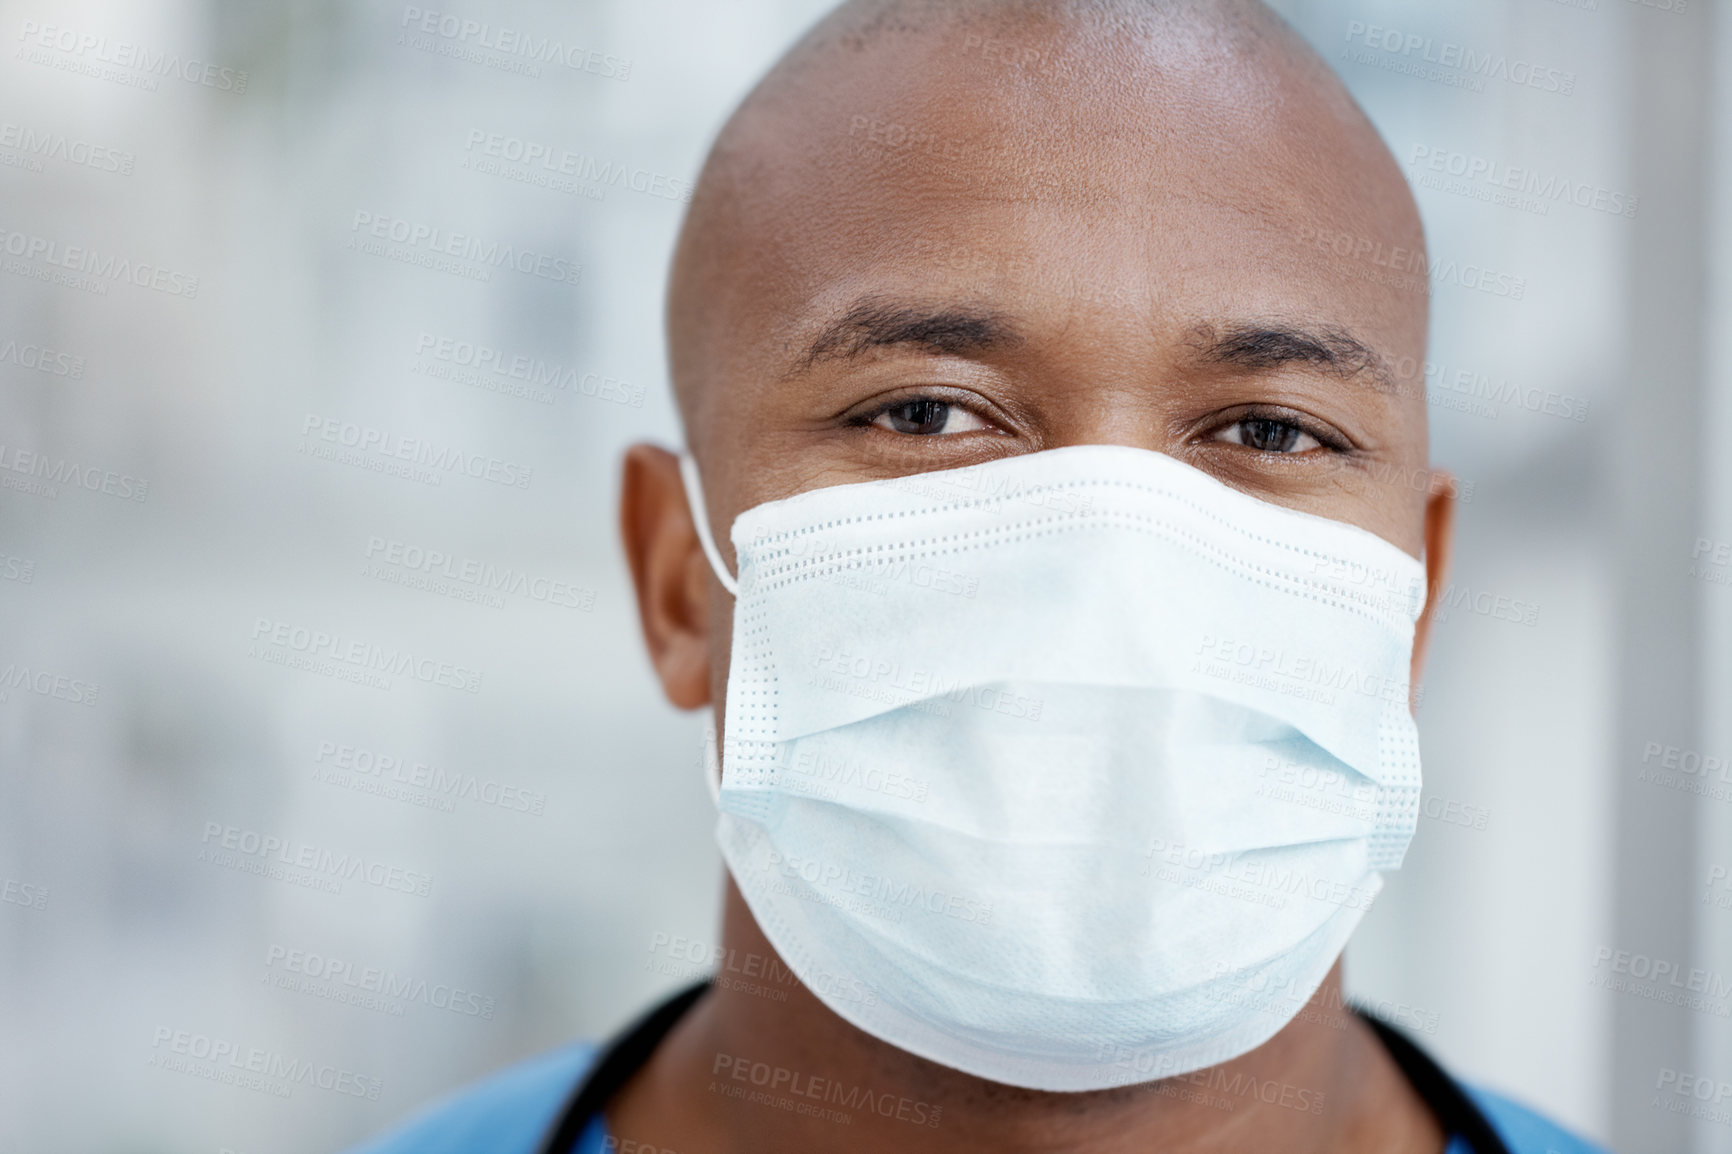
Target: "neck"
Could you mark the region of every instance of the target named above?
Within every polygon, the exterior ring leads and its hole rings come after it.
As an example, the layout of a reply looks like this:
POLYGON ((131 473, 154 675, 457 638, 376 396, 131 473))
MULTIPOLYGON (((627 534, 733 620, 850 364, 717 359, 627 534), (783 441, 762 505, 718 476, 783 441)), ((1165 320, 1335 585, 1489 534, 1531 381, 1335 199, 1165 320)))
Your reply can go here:
POLYGON ((730 879, 725 907, 722 955, 713 989, 691 1010, 608 1110, 610 1129, 624 1150, 628 1142, 672 1152, 879 1151, 956 1154, 1070 1151, 1093 1154, 1157 1148, 1173 1154, 1207 1150, 1364 1151, 1440 1151, 1445 1136, 1376 1039, 1342 1002, 1339 962, 1304 1008, 1267 1043, 1231 1061, 1188 1075, 1090 1093, 1049 1093, 992 1083, 916 1057, 860 1031, 828 1009, 798 982, 768 943, 730 879))

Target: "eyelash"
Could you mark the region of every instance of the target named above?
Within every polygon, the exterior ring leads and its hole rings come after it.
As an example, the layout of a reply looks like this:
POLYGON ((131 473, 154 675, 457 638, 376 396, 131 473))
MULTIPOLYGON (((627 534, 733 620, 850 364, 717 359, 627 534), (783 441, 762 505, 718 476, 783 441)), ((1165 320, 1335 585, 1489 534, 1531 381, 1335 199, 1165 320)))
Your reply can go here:
MULTIPOLYGON (((973 430, 979 432, 1003 433, 1002 421, 980 407, 953 396, 930 392, 922 392, 891 397, 865 412, 845 419, 849 427, 872 428, 880 418, 893 411, 923 402, 942 405, 967 412, 987 426, 987 430, 973 430)), ((891 434, 903 437, 916 437, 918 434, 891 434)), ((948 434, 946 438, 964 435, 960 434, 948 434)), ((925 439, 939 439, 928 435, 925 439)))
MULTIPOLYGON (((1336 453, 1350 453, 1356 447, 1333 428, 1295 411, 1278 407, 1252 406, 1226 420, 1204 429, 1201 436, 1209 438, 1234 426, 1255 421, 1263 421, 1288 426, 1312 437, 1318 442, 1321 450, 1336 453)), ((1268 456, 1297 456, 1302 454, 1286 454, 1255 450, 1250 450, 1268 456)))
MULTIPOLYGON (((1318 451, 1336 454, 1353 452, 1354 446, 1335 430, 1320 422, 1288 409, 1276 406, 1252 406, 1202 430, 1199 436, 1208 441, 1227 429, 1252 421, 1262 421, 1288 426, 1318 441, 1318 449, 1297 453, 1285 453, 1233 445, 1263 457, 1283 457, 1304 456, 1318 451)), ((944 405, 965 410, 987 425, 996 428, 999 422, 977 408, 952 397, 928 392, 904 395, 890 398, 869 410, 847 420, 850 427, 875 428, 880 418, 895 410, 923 402, 944 405)), ((945 439, 965 435, 960 433, 921 436, 917 434, 891 433, 900 438, 945 439)))

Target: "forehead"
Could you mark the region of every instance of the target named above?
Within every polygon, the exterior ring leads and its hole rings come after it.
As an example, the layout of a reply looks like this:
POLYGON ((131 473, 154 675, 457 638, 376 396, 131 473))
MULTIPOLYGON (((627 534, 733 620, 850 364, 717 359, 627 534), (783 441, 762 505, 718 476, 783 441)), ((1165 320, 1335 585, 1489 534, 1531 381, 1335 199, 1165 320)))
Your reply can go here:
POLYGON ((1252 57, 1216 46, 1087 35, 1036 23, 997 28, 960 22, 854 49, 836 49, 769 88, 725 138, 724 152, 751 159, 734 176, 727 260, 747 305, 735 336, 761 335, 778 345, 870 293, 968 294, 996 306, 1048 314, 1105 305, 1125 322, 1180 331, 1192 320, 1224 311, 1275 316, 1324 309, 1332 321, 1402 345, 1424 336, 1424 276, 1392 293, 1390 263, 1418 265, 1424 242, 1398 169, 1343 91, 1276 53, 1252 57))

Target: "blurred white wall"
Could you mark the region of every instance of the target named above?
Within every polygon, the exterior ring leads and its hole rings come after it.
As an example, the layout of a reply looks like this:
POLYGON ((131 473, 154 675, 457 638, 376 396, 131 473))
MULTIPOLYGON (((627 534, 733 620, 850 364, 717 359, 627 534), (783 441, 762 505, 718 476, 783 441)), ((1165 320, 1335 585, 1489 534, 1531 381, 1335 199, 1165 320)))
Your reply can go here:
MULTIPOLYGON (((614 525, 618 455, 634 439, 678 440, 659 331, 664 271, 682 205, 713 132, 755 78, 827 4, 821 0, 479 0, 445 14, 583 47, 578 67, 539 66, 420 28, 420 8, 394 3, 4 2, 0 14, 0 665, 37 677, 0 695, 0 1034, 0 1151, 231 1150, 251 1154, 341 1148, 445 1089, 567 1038, 607 1033, 684 977, 649 967, 652 934, 712 937, 720 878, 693 719, 666 706, 643 658, 614 525), (151 1066, 167 1029, 353 1070, 374 1099, 299 1086, 288 1099, 151 1066), (254 843, 362 858, 381 884, 351 878, 337 893, 247 871, 254 843), (359 685, 344 661, 293 665, 318 635, 415 656, 418 670, 359 685), (461 453, 482 475, 402 469, 375 447, 343 454, 346 427, 390 451, 461 453), (142 285, 54 266, 73 248, 152 269, 142 285), (357 1004, 324 996, 372 969, 412 994, 357 1004), (290 954, 340 962, 323 984, 286 970, 290 954), (512 160, 520 148, 562 158, 564 178, 512 160), (484 260, 505 245, 529 272, 484 260)), ((1599 949, 1656 949, 1621 937, 1615 878, 1645 847, 1619 839, 1620 788, 1659 792, 1620 739, 1618 476, 1649 465, 1625 443, 1622 414, 1643 403, 1630 255, 1667 173, 1630 164, 1644 125, 1627 57, 1646 21, 1710 36, 1709 11, 1619 0, 1288 0, 1277 5, 1342 73, 1416 183, 1434 258, 1501 272, 1520 297, 1436 285, 1430 374, 1434 458, 1464 481, 1452 614, 1438 629, 1422 714, 1429 818, 1349 952, 1349 987, 1411 1027, 1462 1075, 1526 1099, 1589 1134, 1659 1150, 1686 1124, 1698 1150, 1732 1149, 1732 1127, 1640 1113, 1647 1088, 1614 1071, 1618 1013, 1664 1013, 1600 985, 1599 949), (1571 78, 1567 92, 1423 69, 1372 27, 1522 60, 1571 78), (1498 197, 1486 176, 1514 168, 1589 191, 1586 202, 1498 197)), ((1661 880, 1697 904, 1680 926, 1699 965, 1732 975, 1732 916, 1704 886, 1713 864, 1732 865, 1731 795, 1686 798, 1699 875, 1661 880)), ((1731 754, 1732 565, 1690 576, 1705 627, 1697 732, 1653 735, 1669 746, 1731 754)), ((1732 379, 1717 358, 1703 388, 1702 456, 1697 537, 1732 542, 1732 477, 1711 431, 1731 421, 1732 379)), ((1680 1064, 1732 1078, 1724 998, 1717 1009, 1675 1010, 1680 1064)), ((1711 325, 1732 333, 1726 287, 1716 278, 1711 325)), ((1726 268, 1725 195, 1711 219, 1726 268)), ((1687 539, 1667 564, 1695 566, 1687 539)))

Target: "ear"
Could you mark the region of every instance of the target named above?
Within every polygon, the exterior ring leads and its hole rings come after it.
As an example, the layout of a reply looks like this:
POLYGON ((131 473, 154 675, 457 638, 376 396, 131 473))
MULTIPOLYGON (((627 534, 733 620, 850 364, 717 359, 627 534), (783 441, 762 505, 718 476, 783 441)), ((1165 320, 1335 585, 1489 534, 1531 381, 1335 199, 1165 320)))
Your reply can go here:
POLYGON ((698 538, 679 473, 678 458, 667 450, 648 444, 636 444, 627 451, 623 466, 620 519, 623 541, 634 584, 641 626, 649 654, 668 699, 678 708, 693 709, 709 703, 711 694, 711 659, 709 629, 711 575, 698 538))
POLYGON ((1427 597, 1425 607, 1416 625, 1410 672, 1410 707, 1417 708, 1424 660, 1428 650, 1435 610, 1444 590, 1452 552, 1457 486, 1454 477, 1446 472, 1433 470, 1424 511, 1423 535, 1427 586, 1427 597))

